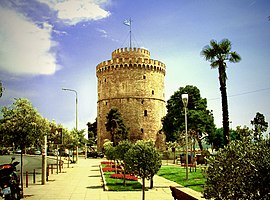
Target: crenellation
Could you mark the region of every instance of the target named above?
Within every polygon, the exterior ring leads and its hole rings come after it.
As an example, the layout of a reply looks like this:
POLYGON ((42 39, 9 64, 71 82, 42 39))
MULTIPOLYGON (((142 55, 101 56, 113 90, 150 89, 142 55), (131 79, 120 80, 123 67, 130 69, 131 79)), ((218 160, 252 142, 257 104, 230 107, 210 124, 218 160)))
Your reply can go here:
POLYGON ((120 67, 123 66, 125 67, 130 66, 131 68, 130 64, 132 64, 132 67, 136 68, 137 66, 138 68, 153 69, 159 71, 160 71, 165 74, 166 68, 165 64, 159 61, 151 59, 143 58, 126 58, 128 59, 122 58, 120 59, 118 58, 114 59, 108 60, 102 62, 99 64, 98 64, 96 69, 97 73, 106 72, 106 71, 111 69, 115 69, 115 67, 108 67, 109 65, 112 66, 119 65, 120 63, 120 67), (136 64, 136 65, 133 64, 137 63, 136 64), (122 62, 119 61, 121 60, 122 62))

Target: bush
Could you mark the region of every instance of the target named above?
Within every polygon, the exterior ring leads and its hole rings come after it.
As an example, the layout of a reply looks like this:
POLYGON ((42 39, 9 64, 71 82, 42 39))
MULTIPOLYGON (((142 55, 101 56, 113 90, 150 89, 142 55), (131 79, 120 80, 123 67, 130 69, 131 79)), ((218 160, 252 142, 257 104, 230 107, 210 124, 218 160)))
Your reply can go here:
POLYGON ((247 138, 242 138, 242 140, 234 141, 219 151, 215 157, 210 157, 208 161, 209 165, 207 172, 207 180, 205 186, 204 197, 208 199, 211 198, 223 200, 224 199, 230 200, 231 199, 245 200, 247 199, 251 200, 266 199, 270 199, 270 175, 269 171, 270 167, 270 144, 269 140, 260 140, 255 142, 253 139, 247 138))

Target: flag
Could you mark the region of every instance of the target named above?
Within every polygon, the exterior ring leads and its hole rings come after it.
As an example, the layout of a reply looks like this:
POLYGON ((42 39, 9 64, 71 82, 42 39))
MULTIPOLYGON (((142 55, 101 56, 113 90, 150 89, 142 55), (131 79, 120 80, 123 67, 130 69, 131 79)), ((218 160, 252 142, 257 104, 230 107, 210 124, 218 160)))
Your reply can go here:
POLYGON ((126 21, 125 19, 123 23, 128 26, 131 26, 131 20, 130 19, 126 19, 126 21))

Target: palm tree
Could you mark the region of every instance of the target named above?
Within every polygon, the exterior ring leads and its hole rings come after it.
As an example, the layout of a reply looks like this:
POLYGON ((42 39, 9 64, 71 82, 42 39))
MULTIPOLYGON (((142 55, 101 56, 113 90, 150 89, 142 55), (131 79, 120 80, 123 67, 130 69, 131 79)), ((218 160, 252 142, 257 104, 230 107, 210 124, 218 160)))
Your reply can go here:
POLYGON ((235 52, 231 52, 231 43, 228 39, 224 39, 218 43, 214 40, 210 40, 210 47, 209 45, 205 46, 201 52, 201 55, 204 56, 207 61, 211 62, 211 68, 216 69, 214 68, 218 68, 219 74, 219 79, 221 95, 222 100, 223 122, 223 127, 224 143, 225 145, 229 143, 229 120, 228 105, 227 96, 226 85, 226 81, 227 77, 226 72, 227 65, 225 61, 228 61, 234 63, 239 62, 241 59, 240 55, 235 52))

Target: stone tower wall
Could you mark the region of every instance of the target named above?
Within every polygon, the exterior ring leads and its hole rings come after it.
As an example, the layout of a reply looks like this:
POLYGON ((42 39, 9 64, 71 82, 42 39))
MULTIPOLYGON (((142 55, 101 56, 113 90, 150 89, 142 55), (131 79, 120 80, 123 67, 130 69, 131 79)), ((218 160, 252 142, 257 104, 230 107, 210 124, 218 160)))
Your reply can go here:
POLYGON ((131 49, 126 48, 124 49, 117 49, 112 54, 112 59, 101 63, 97 65, 96 70, 98 81, 98 114, 97 118, 98 148, 101 148, 105 139, 110 139, 110 135, 106 130, 105 124, 107 113, 114 107, 118 108, 122 115, 125 124, 129 129, 131 140, 144 139, 156 139, 156 135, 161 128, 162 128, 161 119, 165 114, 164 75, 165 77, 165 65, 161 62, 156 60, 150 59, 150 52, 144 49, 137 48, 131 49))

